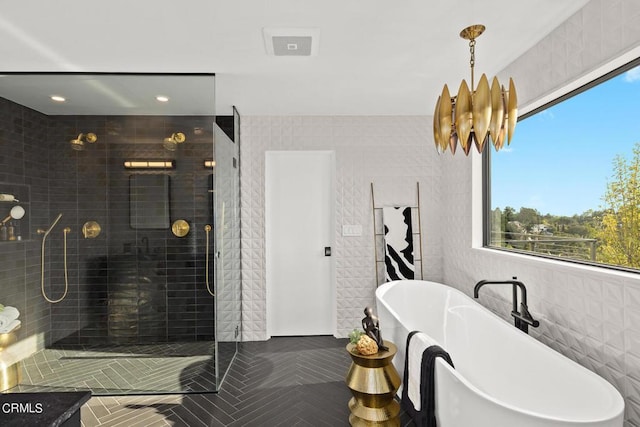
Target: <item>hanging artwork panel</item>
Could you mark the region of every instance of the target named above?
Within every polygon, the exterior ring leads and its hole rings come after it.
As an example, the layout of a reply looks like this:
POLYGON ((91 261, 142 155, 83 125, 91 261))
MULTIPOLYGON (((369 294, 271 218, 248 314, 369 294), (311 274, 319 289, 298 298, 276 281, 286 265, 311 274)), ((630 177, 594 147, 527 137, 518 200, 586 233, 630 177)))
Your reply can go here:
POLYGON ((415 273, 413 246, 412 216, 410 207, 383 207, 384 242, 385 246, 385 275, 386 281, 409 279, 414 279, 415 273))

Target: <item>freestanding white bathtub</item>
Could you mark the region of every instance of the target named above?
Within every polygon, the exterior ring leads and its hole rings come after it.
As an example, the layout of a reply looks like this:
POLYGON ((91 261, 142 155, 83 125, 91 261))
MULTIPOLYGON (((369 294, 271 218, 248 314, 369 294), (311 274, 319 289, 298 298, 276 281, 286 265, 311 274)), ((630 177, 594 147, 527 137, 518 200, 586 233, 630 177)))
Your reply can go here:
POLYGON ((401 376, 404 368, 406 337, 410 331, 418 330, 426 333, 450 354, 455 370, 439 357, 436 363, 436 413, 439 427, 533 427, 546 426, 621 427, 623 423, 624 401, 619 392, 604 379, 519 330, 456 289, 438 283, 414 280, 389 282, 376 289, 377 306, 382 337, 395 343, 399 350, 393 362, 401 376))

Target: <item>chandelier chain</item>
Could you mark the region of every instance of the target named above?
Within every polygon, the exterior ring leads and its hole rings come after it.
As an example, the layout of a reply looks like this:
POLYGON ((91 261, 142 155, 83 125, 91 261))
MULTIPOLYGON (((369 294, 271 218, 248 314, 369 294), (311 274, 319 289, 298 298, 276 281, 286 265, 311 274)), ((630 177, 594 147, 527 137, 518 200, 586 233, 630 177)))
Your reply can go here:
POLYGON ((469 42, 470 53, 470 57, 471 79, 471 90, 473 93, 474 89, 474 76, 475 54, 475 46, 476 42, 474 38, 472 38, 469 42))

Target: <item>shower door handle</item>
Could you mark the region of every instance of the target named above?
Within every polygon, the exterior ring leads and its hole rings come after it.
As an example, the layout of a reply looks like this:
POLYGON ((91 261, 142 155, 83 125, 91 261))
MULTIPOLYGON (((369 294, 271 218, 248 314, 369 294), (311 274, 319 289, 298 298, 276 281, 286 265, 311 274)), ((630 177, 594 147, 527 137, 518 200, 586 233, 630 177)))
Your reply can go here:
POLYGON ((327 256, 331 256, 331 247, 324 247, 324 256, 329 257, 327 256))

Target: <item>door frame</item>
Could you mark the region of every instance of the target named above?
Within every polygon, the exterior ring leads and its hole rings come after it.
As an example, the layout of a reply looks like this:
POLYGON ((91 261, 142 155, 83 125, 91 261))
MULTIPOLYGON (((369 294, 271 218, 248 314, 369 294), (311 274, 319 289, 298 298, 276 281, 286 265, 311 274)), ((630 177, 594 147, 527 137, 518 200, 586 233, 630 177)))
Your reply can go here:
POLYGON ((271 287, 269 271, 269 263, 271 256, 268 243, 270 238, 271 231, 269 225, 269 213, 267 209, 267 204, 270 196, 267 185, 268 160, 269 156, 276 156, 280 154, 291 153, 325 154, 329 156, 329 173, 330 177, 329 182, 330 204, 328 208, 329 220, 329 243, 332 252, 329 261, 330 265, 329 280, 329 295, 331 304, 331 328, 334 337, 338 337, 337 332, 336 275, 336 263, 335 259, 336 253, 335 247, 336 235, 336 160, 335 151, 331 150, 267 150, 265 153, 264 186, 265 184, 264 202, 265 260, 265 303, 266 308, 265 319, 267 340, 272 337, 272 330, 269 319, 269 310, 272 309, 269 295, 271 287))

